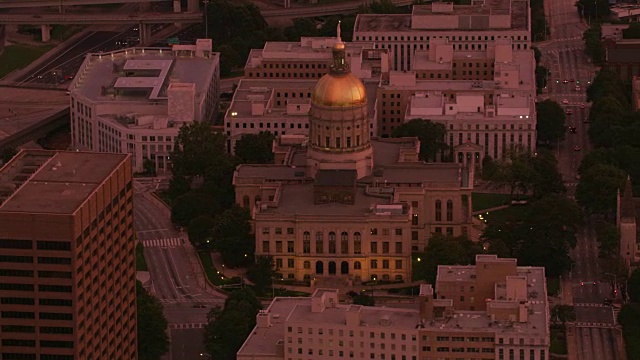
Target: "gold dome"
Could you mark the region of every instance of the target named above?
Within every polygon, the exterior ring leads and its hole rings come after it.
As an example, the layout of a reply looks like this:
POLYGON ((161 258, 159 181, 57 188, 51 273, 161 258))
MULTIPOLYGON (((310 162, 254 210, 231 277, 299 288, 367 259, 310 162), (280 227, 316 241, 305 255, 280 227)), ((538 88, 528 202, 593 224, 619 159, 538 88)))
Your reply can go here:
POLYGON ((312 102, 317 105, 333 107, 348 107, 366 104, 367 101, 365 88, 361 80, 350 72, 343 74, 338 74, 330 73, 325 75, 319 80, 314 89, 312 96, 312 102))

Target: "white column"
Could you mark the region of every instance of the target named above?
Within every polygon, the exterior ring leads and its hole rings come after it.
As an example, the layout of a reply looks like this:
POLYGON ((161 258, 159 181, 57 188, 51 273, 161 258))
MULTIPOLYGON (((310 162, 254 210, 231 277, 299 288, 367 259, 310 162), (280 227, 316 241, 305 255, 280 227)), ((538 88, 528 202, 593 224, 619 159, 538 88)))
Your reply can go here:
POLYGON ((50 41, 51 37, 51 26, 49 25, 41 25, 41 32, 42 42, 46 42, 50 41))

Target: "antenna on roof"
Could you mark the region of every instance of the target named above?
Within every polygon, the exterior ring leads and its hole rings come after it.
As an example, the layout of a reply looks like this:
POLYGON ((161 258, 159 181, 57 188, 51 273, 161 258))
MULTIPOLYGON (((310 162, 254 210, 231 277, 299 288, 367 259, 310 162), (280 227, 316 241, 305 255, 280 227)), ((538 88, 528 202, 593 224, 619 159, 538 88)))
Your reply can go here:
POLYGON ((338 42, 342 42, 341 37, 341 21, 338 21, 337 30, 337 38, 338 42))

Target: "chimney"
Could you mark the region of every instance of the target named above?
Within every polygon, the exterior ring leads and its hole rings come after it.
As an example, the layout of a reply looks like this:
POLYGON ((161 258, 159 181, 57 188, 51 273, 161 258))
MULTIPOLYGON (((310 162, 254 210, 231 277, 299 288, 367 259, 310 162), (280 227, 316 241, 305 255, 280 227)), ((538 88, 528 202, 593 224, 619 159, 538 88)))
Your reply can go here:
POLYGON ((270 313, 266 310, 260 310, 256 318, 256 324, 258 328, 267 328, 271 326, 270 319, 270 313))
POLYGON ((433 289, 431 284, 420 284, 419 302, 420 320, 423 321, 431 321, 433 318, 433 306, 434 294, 433 289))

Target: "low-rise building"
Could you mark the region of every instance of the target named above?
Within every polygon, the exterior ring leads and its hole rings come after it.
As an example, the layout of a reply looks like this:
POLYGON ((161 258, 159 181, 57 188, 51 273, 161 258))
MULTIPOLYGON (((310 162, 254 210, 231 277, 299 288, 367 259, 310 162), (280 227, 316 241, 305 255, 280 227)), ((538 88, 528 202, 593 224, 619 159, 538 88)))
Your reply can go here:
POLYGON ((175 45, 171 48, 129 48, 106 53, 94 53, 87 56, 70 87, 72 145, 74 149, 116 153, 131 153, 134 173, 145 171, 145 160, 150 160, 157 171, 161 172, 170 168, 170 154, 181 126, 195 121, 210 121, 217 111, 219 84, 219 53, 212 52, 212 44, 210 39, 200 39, 193 45, 175 45))
POLYGON ((389 136, 395 127, 416 118, 422 118, 442 123, 447 131, 447 141, 457 162, 480 164, 484 157, 500 158, 513 147, 521 147, 535 152, 536 131, 534 58, 532 50, 513 50, 510 39, 502 39, 490 43, 486 50, 466 51, 454 51, 452 44, 440 39, 434 41, 431 50, 415 52, 414 70, 406 72, 391 72, 388 81, 383 81, 377 93, 378 136, 389 136))
POLYGON ((317 289, 310 298, 275 298, 267 309, 258 313, 256 326, 237 353, 237 360, 261 359, 278 360, 343 358, 405 360, 456 358, 495 359, 528 359, 545 360, 549 358, 549 313, 544 267, 518 267, 515 259, 504 259, 491 255, 478 255, 474 266, 439 266, 435 293, 431 285, 422 284, 415 309, 372 307, 340 303, 337 289, 317 289), (468 296, 465 301, 458 300, 462 296, 468 296))
POLYGON ((526 50, 531 48, 530 4, 528 0, 474 0, 471 5, 455 5, 451 2, 433 2, 427 5, 413 5, 412 14, 361 14, 357 16, 354 28, 353 38, 355 42, 365 41, 374 42, 377 48, 389 50, 391 58, 391 68, 397 71, 414 70, 414 52, 430 49, 430 41, 434 39, 446 39, 453 45, 455 50, 465 51, 486 49, 490 43, 500 39, 507 39, 511 41, 514 50, 526 50))

